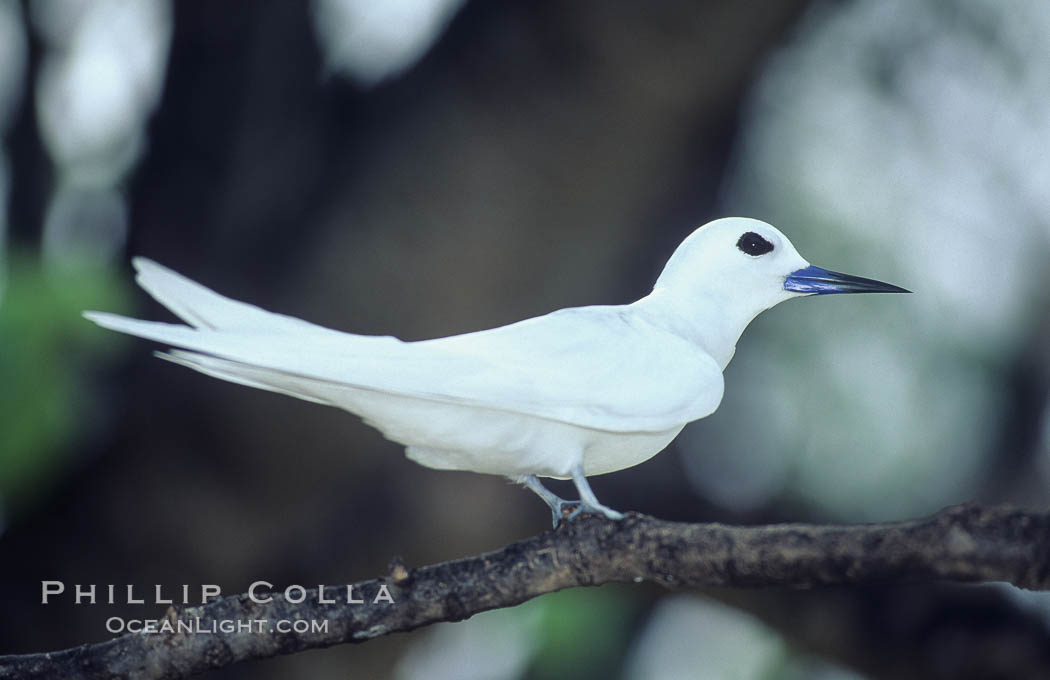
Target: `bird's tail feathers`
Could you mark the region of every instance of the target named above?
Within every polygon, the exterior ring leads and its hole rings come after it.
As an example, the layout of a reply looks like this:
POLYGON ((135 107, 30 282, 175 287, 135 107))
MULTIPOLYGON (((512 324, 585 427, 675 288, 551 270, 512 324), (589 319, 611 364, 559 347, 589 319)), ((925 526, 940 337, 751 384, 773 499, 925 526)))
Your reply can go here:
POLYGON ((272 332, 290 332, 306 330, 322 330, 323 328, 297 318, 273 313, 253 305, 225 297, 147 258, 135 257, 132 262, 137 272, 136 279, 140 286, 159 302, 184 321, 195 328, 217 330, 266 330, 272 332))
POLYGON ((189 325, 141 320, 104 312, 84 311, 83 316, 104 328, 181 348, 157 356, 221 379, 316 402, 348 408, 359 400, 370 382, 389 373, 388 367, 395 364, 403 367, 405 344, 392 336, 368 336, 341 332, 275 313, 222 296, 150 260, 135 257, 134 263, 141 286, 189 325), (346 377, 351 368, 362 384, 332 378, 346 377))
POLYGON ((238 384, 282 394, 317 403, 328 405, 336 405, 325 397, 326 385, 325 381, 294 375, 281 371, 198 353, 180 350, 170 350, 166 352, 155 352, 155 356, 190 368, 210 376, 238 384))

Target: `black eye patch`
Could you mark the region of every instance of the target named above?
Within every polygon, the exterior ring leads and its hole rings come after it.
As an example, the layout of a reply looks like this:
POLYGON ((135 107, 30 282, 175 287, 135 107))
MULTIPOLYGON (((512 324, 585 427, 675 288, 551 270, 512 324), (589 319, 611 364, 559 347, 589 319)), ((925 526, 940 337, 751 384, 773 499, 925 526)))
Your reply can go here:
POLYGON ((774 247, 770 242, 755 232, 746 232, 740 238, 737 243, 738 249, 747 254, 756 257, 772 251, 774 247))

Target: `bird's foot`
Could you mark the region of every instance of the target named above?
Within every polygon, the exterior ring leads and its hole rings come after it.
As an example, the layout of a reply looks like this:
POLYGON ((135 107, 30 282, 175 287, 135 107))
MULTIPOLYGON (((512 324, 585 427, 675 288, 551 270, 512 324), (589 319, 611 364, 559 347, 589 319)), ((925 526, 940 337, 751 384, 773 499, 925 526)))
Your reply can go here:
POLYGON ((572 520, 581 515, 586 513, 600 515, 612 520, 621 520, 626 516, 622 513, 614 510, 600 503, 589 503, 581 500, 571 502, 579 506, 568 515, 568 519, 572 520))
POLYGON ((582 503, 578 500, 567 500, 559 498, 557 502, 551 506, 553 524, 553 528, 557 528, 563 520, 572 520, 579 512, 579 507, 582 503))
POLYGON ((574 480, 578 489, 581 493, 581 500, 567 500, 561 498, 544 487, 536 476, 532 475, 524 476, 516 480, 535 493, 548 505, 552 513, 553 528, 557 528, 563 520, 572 520, 584 513, 600 515, 613 520, 623 519, 625 515, 598 502, 582 474, 582 470, 576 470, 574 474, 574 480))
POLYGON ((569 516, 570 520, 581 514, 586 513, 601 515, 612 520, 620 520, 624 518, 624 514, 614 510, 600 503, 588 483, 585 476, 582 463, 578 463, 572 470, 572 479, 580 495, 579 507, 569 516))
MULTIPOLYGON (((551 510, 552 514, 553 527, 557 528, 564 517, 566 517, 566 511, 574 506, 579 505, 581 501, 569 500, 563 499, 547 489, 546 489, 535 475, 529 475, 521 478, 518 481, 538 495, 548 506, 551 510)), ((571 517, 575 511, 571 511, 568 516, 571 517)))

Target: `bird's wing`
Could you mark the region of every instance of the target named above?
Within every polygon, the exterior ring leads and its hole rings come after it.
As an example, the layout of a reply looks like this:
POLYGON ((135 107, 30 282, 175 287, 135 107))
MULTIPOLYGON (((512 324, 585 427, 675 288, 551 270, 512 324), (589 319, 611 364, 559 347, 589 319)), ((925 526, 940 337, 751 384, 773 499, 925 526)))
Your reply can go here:
POLYGON ((140 271, 149 270, 147 291, 196 327, 138 320, 92 311, 84 315, 104 327, 204 354, 195 365, 193 353, 176 353, 179 361, 220 378, 356 410, 328 396, 339 391, 316 389, 318 384, 343 386, 415 398, 519 413, 601 430, 630 432, 667 430, 712 413, 722 398, 722 374, 716 362, 687 341, 656 329, 619 307, 574 308, 490 330, 420 342, 403 342, 395 338, 342 333, 225 298, 152 263, 137 262, 140 271), (223 360, 208 364, 206 356, 223 360))
POLYGON ((711 414, 721 402, 724 384, 720 367, 714 359, 683 338, 655 328, 625 307, 589 307, 566 309, 499 328, 418 343, 421 349, 432 348, 458 356, 469 357, 473 366, 447 379, 442 391, 455 399, 495 402, 511 405, 515 411, 607 431, 664 431, 711 414))

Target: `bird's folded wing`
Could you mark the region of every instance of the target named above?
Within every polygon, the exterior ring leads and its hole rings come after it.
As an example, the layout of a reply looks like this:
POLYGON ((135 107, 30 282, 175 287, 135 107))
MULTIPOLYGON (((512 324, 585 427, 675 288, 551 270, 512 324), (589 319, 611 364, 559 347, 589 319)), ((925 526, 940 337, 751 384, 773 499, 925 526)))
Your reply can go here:
POLYGON ((723 376, 716 360, 678 336, 657 329, 620 307, 570 308, 495 329, 417 343, 474 359, 475 366, 445 379, 443 391, 460 399, 494 401, 510 404, 517 411, 592 428, 611 431, 664 431, 711 414, 718 406, 723 394, 723 376))
MULTIPOLYGON (((677 336, 663 333, 612 308, 593 307, 565 310, 496 329, 420 342, 403 342, 391 337, 363 336, 333 331, 281 316, 271 325, 260 314, 251 326, 224 330, 136 320, 109 314, 90 312, 87 317, 105 327, 222 359, 223 369, 205 372, 249 385, 315 399, 309 389, 297 389, 297 381, 313 381, 428 400, 524 414, 600 430, 631 432, 668 430, 712 413, 722 398, 722 373, 714 360, 677 336), (244 364, 245 373, 238 378, 236 364, 244 364)), ((175 358, 193 366, 192 356, 181 352, 175 358)))

